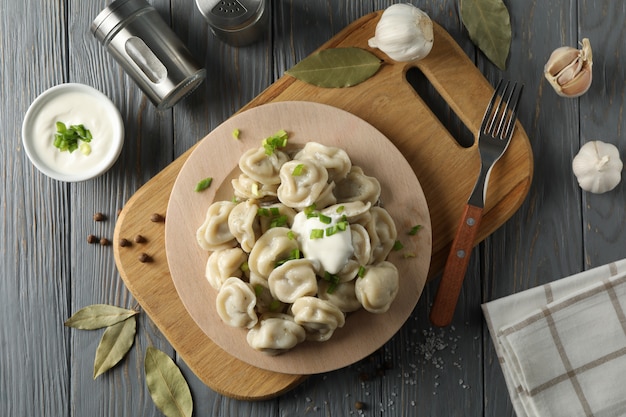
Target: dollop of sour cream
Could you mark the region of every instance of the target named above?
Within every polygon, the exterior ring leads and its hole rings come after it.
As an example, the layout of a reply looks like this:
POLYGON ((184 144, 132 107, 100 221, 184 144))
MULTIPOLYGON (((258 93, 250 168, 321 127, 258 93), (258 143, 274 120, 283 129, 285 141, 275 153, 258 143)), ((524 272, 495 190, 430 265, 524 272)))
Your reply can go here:
POLYGON ((299 243, 305 258, 322 265, 323 270, 331 274, 336 274, 340 272, 352 256, 354 252, 351 235, 350 226, 348 225, 345 230, 336 232, 328 237, 325 233, 323 237, 315 238, 311 238, 312 230, 325 230, 329 227, 333 227, 341 220, 341 216, 330 216, 331 222, 327 224, 320 221, 318 217, 307 217, 306 212, 301 212, 296 215, 291 229, 297 234, 299 243))
POLYGON ((107 148, 111 146, 111 139, 113 135, 113 130, 106 117, 103 117, 105 111, 100 101, 87 94, 79 92, 69 92, 52 98, 35 119, 33 129, 36 139, 33 143, 39 156, 44 163, 59 172, 66 173, 81 172, 89 168, 106 156, 107 148), (71 153, 67 151, 62 152, 53 145, 57 120, 68 126, 81 124, 92 133, 93 140, 89 143, 91 151, 87 156, 78 149, 71 153))
POLYGON ((46 91, 33 103, 24 121, 23 134, 27 152, 37 167, 45 173, 58 179, 71 180, 90 178, 107 170, 115 161, 121 150, 124 132, 123 125, 119 112, 105 95, 88 86, 76 84, 63 84, 46 91), (56 122, 63 122, 68 128, 72 125, 82 125, 92 133, 92 140, 88 144, 88 148, 82 147, 86 142, 78 141, 79 148, 72 152, 61 151, 54 146, 54 136, 57 131, 56 122))

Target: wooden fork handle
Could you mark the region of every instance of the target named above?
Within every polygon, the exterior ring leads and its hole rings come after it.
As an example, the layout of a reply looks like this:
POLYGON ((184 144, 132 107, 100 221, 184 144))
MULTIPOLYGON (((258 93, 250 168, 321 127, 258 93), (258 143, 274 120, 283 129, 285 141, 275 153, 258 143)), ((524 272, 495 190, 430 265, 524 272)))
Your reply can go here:
POLYGON ((449 253, 435 298, 431 309, 430 318, 431 322, 436 326, 442 327, 447 326, 451 323, 466 272, 472 250, 474 246, 474 242, 480 223, 482 216, 483 208, 467 204, 465 208, 449 253))

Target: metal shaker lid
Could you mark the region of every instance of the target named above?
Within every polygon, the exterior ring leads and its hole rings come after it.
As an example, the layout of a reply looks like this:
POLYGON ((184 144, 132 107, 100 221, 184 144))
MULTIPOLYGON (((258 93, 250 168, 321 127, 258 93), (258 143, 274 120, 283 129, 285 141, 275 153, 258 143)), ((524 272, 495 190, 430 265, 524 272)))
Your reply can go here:
POLYGON ((107 43, 107 39, 113 37, 124 24, 126 19, 136 16, 137 12, 143 8, 148 9, 153 8, 143 0, 115 0, 108 6, 99 13, 90 26, 90 30, 95 37, 102 43, 107 43))
POLYGON ((257 21, 265 6, 263 0, 196 0, 197 6, 201 13, 212 26, 218 28, 226 30, 236 30, 251 25, 257 21))

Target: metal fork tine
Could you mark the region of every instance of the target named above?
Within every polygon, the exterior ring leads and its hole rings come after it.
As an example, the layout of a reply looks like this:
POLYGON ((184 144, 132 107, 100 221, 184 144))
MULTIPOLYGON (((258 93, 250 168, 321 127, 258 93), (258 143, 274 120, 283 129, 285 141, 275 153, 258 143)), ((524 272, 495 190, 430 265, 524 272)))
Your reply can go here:
POLYGON ((489 114, 490 115, 491 114, 493 107, 497 99, 499 94, 498 95, 502 82, 502 80, 500 80, 497 85, 495 89, 491 99, 486 110, 481 124, 480 131, 483 132, 487 131, 487 126, 490 120, 489 114))
MULTIPOLYGON (((492 113, 488 114, 488 128, 483 132, 492 136, 496 136, 494 130, 498 117, 501 113, 501 109, 504 98, 509 87, 509 82, 507 82, 502 88, 498 88, 494 91, 494 95, 497 95, 499 98, 497 105, 492 113)), ((497 86, 500 87, 500 82, 497 86)))
POLYGON ((508 95, 507 94, 509 83, 507 82, 505 89, 502 93, 498 108, 497 108, 493 115, 494 123, 499 117, 499 121, 496 128, 492 133, 492 136, 496 138, 501 138, 507 124, 508 116, 509 105, 514 92, 516 87, 516 82, 512 87, 508 95), (506 96, 506 101, 503 106, 504 101, 506 96))
POLYGON ((508 121, 507 125, 503 133, 503 139, 509 140, 512 136, 516 119, 517 108, 520 100, 523 88, 522 84, 517 91, 515 98, 513 98, 513 105, 510 112, 510 117, 508 121))

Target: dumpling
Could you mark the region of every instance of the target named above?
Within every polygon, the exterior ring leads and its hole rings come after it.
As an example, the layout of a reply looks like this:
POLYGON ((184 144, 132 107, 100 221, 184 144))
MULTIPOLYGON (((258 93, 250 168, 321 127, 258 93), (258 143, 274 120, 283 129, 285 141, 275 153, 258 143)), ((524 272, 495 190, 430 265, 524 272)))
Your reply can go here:
POLYGON ((331 303, 337 306, 342 312, 347 313, 359 310, 362 306, 359 300, 357 299, 355 291, 355 280, 353 280, 332 285, 329 281, 321 280, 319 284, 319 288, 318 297, 331 303))
POLYGON ((257 217, 259 207, 255 202, 255 200, 247 200, 237 204, 232 210, 228 217, 228 224, 230 231, 239 243, 241 247, 244 251, 249 253, 254 245, 258 236, 260 235, 260 225, 259 220, 257 217))
POLYGON ((354 250, 353 256, 356 261, 361 265, 365 265, 369 264, 372 256, 372 250, 369 233, 367 231, 364 226, 354 223, 356 224, 351 224, 350 230, 351 232, 353 250, 354 250))
POLYGON ((352 166, 352 168, 344 180, 338 182, 334 192, 338 202, 344 202, 357 201, 370 202, 373 206, 379 200, 381 189, 379 181, 374 177, 367 176, 359 166, 352 166))
POLYGON ((324 214, 329 216, 333 216, 340 215, 351 221, 356 221, 362 219, 368 212, 371 206, 371 202, 354 201, 348 202, 335 204, 328 206, 320 211, 324 214))
POLYGON ((251 199, 255 199, 263 201, 268 201, 277 200, 277 192, 278 184, 263 184, 242 173, 238 178, 232 180, 231 183, 236 197, 244 200, 251 199))
POLYGON ((306 333, 303 327, 293 321, 293 317, 285 314, 267 313, 262 314, 257 325, 247 332, 247 342, 252 348, 270 355, 276 355, 291 349, 306 339, 306 333))
POLYGON ((395 243, 397 236, 397 230, 394 221, 388 212, 381 207, 373 207, 370 211, 371 217, 365 226, 370 237, 372 254, 370 259, 370 263, 376 263, 384 261, 392 249, 395 243))
POLYGON ((213 251, 224 248, 231 248, 235 246, 237 242, 234 236, 231 232, 228 225, 228 217, 236 205, 235 203, 227 201, 219 201, 210 205, 207 211, 205 219, 203 223, 197 230, 196 236, 198 244, 204 249, 209 251, 213 251))
POLYGON ((286 205, 293 208, 304 208, 310 206, 319 199, 327 184, 328 177, 328 173, 324 167, 311 160, 294 160, 284 163, 280 169, 280 185, 278 188, 278 197, 281 202, 286 205))
POLYGON ((294 317, 294 321, 306 329, 307 336, 307 340, 320 341, 326 341, 331 337, 336 329, 342 327, 345 323, 345 317, 343 313, 337 306, 330 302, 316 297, 307 296, 300 298, 294 302, 291 308, 294 317))
POLYGON ((296 214, 295 210, 280 203, 276 203, 274 204, 261 206, 259 210, 259 217, 261 228, 261 233, 264 233, 271 228, 276 227, 290 227, 293 225, 293 221, 296 214))
POLYGON ((384 261, 379 264, 368 266, 365 271, 364 275, 356 280, 355 287, 355 293, 357 298, 363 307, 368 311, 372 313, 385 313, 389 309, 399 290, 399 275, 396 266, 388 261, 384 261))
POLYGON ((337 200, 334 194, 334 189, 336 185, 334 181, 325 185, 322 191, 317 199, 312 203, 318 208, 322 208, 330 206, 336 204, 337 200))
POLYGON ((273 297, 269 288, 267 280, 257 278, 257 276, 253 274, 250 283, 255 293, 257 299, 256 304, 256 309, 257 313, 264 313, 268 312, 275 313, 281 313, 285 311, 288 305, 273 297))
POLYGON ((256 297, 251 286, 240 279, 235 277, 230 277, 222 285, 216 297, 216 303, 217 313, 224 322, 230 326, 234 327, 251 328, 255 326, 258 320, 255 310, 256 301, 256 297))
POLYGON ((329 177, 329 181, 337 181, 345 178, 352 166, 351 160, 346 152, 340 148, 327 146, 316 142, 308 142, 301 151, 296 154, 294 159, 311 159, 316 161, 327 169, 329 177))
POLYGON ((263 146, 255 149, 250 149, 241 156, 239 162, 239 166, 242 172, 259 183, 268 185, 279 184, 281 180, 279 174, 282 165, 289 160, 289 156, 285 153, 278 150, 274 150, 271 155, 267 155, 263 146))
POLYGON ((338 279, 338 282, 345 282, 353 280, 357 275, 361 266, 362 265, 353 259, 349 259, 345 266, 339 271, 336 275, 338 279))
POLYGON ((273 297, 285 303, 294 303, 298 298, 306 296, 313 296, 317 294, 318 287, 316 274, 311 261, 304 259, 296 259, 288 261, 274 269, 270 274, 268 280, 269 288, 273 297))
POLYGON ((251 272, 267 279, 279 261, 290 259, 295 250, 299 250, 297 240, 291 237, 290 229, 283 227, 276 227, 270 229, 259 238, 250 253, 248 264, 251 272))
POLYGON ((205 275, 211 286, 217 290, 219 290, 224 282, 231 277, 236 277, 241 278, 243 274, 241 267, 247 260, 247 256, 241 248, 235 247, 236 248, 222 249, 212 252, 207 261, 205 275))

